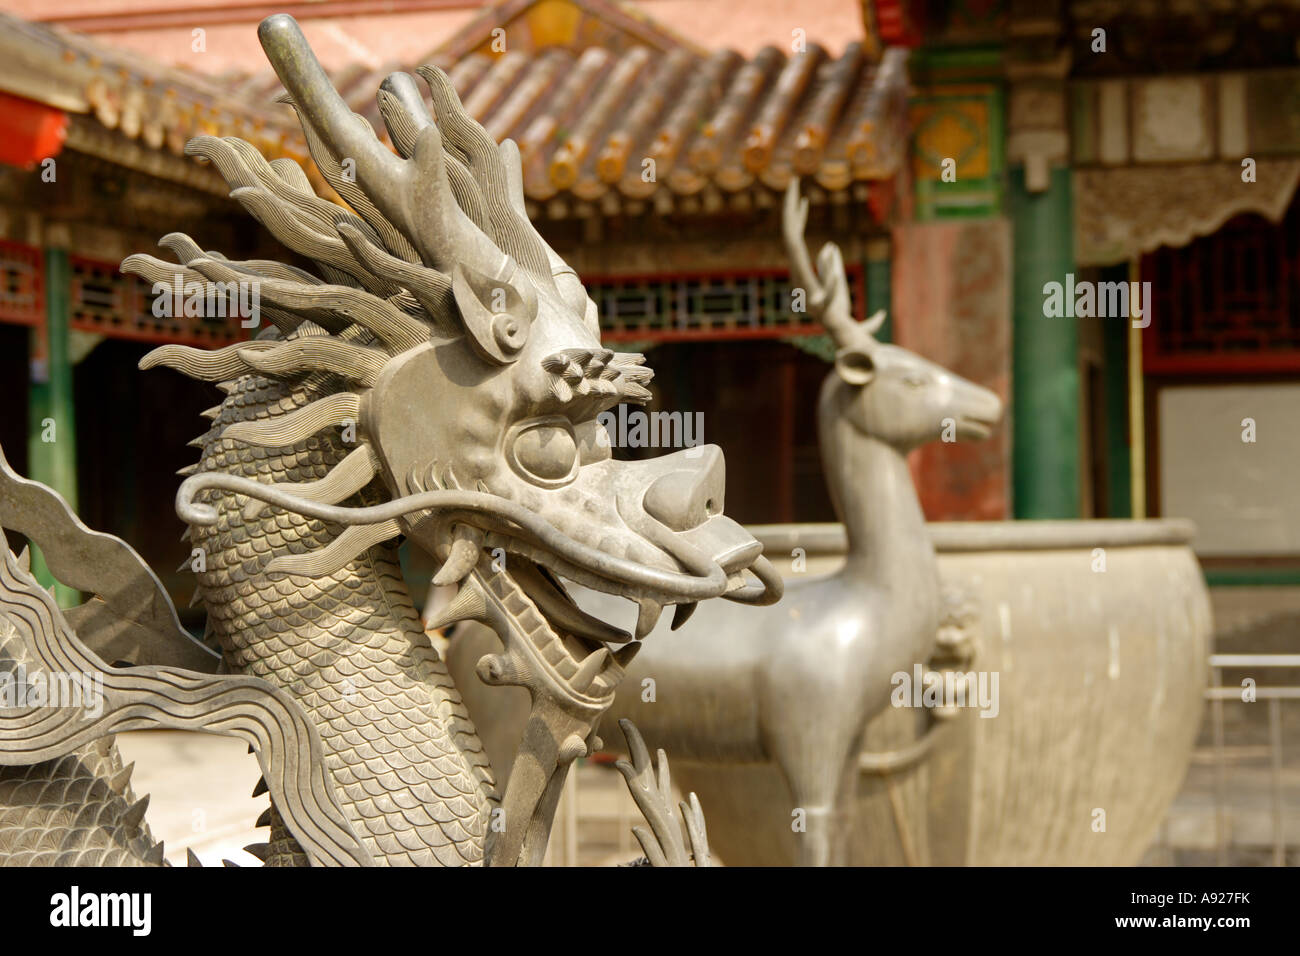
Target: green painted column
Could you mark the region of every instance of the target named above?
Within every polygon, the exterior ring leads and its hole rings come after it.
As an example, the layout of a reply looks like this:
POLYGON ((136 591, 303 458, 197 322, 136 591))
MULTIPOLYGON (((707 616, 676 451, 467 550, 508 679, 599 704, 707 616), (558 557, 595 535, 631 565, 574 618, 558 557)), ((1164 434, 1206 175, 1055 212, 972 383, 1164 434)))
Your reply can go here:
POLYGON ((886 311, 886 318, 883 326, 876 335, 877 341, 888 342, 892 341, 891 245, 888 240, 869 240, 867 244, 865 266, 866 302, 865 315, 869 317, 882 309, 886 311))
POLYGON ((1048 190, 1032 194, 1025 188, 1024 169, 1016 166, 1010 173, 1009 209, 1014 229, 1013 342, 1013 489, 1015 517, 1023 519, 1067 519, 1080 517, 1078 344, 1075 318, 1044 316, 1044 285, 1049 282, 1065 283, 1067 274, 1075 272, 1072 242, 1072 200, 1069 168, 1052 169, 1048 190))
MULTIPOLYGON (((1128 354, 1129 323, 1112 319, 1102 321, 1103 347, 1103 377, 1105 397, 1105 422, 1109 513, 1105 517, 1132 518, 1131 481, 1131 452, 1129 431, 1128 354)), ((1128 263, 1102 270, 1100 281, 1128 281, 1128 263)))
MULTIPOLYGON (((46 247, 45 255, 46 322, 44 328, 36 327, 32 332, 28 438, 29 477, 58 491, 75 511, 77 504, 76 442, 72 371, 69 344, 69 325, 71 272, 66 249, 46 247)), ((32 547, 32 571, 46 588, 55 582, 37 548, 32 547)), ((79 592, 58 583, 55 594, 61 606, 69 607, 80 603, 79 592)))

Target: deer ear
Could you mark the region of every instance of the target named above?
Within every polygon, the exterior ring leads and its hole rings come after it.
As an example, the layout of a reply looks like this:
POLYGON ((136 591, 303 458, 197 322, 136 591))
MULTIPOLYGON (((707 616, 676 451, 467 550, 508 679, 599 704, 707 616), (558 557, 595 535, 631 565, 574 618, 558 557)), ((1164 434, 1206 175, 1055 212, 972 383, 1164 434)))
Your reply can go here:
POLYGON ((494 364, 505 365, 513 361, 526 342, 532 321, 537 312, 537 298, 531 287, 506 279, 498 279, 485 275, 462 263, 457 263, 452 269, 452 290, 466 331, 472 343, 483 358, 494 364))
POLYGON ((869 353, 861 348, 850 347, 839 350, 835 357, 835 364, 836 370, 840 377, 850 385, 861 386, 868 384, 875 376, 875 363, 869 353))

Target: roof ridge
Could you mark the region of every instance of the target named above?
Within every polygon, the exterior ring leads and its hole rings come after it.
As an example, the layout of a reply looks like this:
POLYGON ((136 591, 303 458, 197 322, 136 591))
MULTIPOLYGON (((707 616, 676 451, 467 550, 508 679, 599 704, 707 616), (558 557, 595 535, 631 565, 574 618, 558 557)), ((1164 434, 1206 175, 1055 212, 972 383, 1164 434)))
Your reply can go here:
MULTIPOLYGON (((700 56, 707 51, 633 4, 617 0, 561 0, 583 13, 585 17, 606 27, 608 31, 624 34, 635 44, 646 46, 665 53, 681 46, 700 56)), ((521 23, 529 10, 543 3, 553 4, 556 0, 498 0, 483 8, 477 15, 448 38, 424 55, 422 60, 430 60, 437 56, 448 56, 457 60, 491 44, 496 37, 493 31, 521 23)), ((588 46, 605 46, 589 29, 585 38, 570 48, 579 53, 588 46)), ((574 34, 585 32, 575 29, 574 34)))

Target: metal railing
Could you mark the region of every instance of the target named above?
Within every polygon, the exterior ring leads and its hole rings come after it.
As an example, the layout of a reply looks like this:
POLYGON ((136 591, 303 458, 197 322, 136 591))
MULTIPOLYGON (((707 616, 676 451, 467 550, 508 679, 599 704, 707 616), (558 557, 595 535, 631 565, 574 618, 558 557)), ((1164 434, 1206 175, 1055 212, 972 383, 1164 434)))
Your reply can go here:
POLYGON ((1270 763, 1270 800, 1272 820, 1272 864, 1286 866, 1288 842, 1286 833, 1283 764, 1282 701, 1300 699, 1300 685, 1272 686, 1224 686, 1223 670, 1259 672, 1263 668, 1300 668, 1300 654, 1212 654, 1209 660, 1213 680, 1205 695, 1210 701, 1215 767, 1215 818, 1216 856, 1220 865, 1227 865, 1231 839, 1229 832, 1229 793, 1228 760, 1268 756, 1270 763), (1267 704, 1268 742, 1265 747, 1249 744, 1228 748, 1225 732, 1225 702, 1231 700, 1246 703, 1260 701, 1267 704))

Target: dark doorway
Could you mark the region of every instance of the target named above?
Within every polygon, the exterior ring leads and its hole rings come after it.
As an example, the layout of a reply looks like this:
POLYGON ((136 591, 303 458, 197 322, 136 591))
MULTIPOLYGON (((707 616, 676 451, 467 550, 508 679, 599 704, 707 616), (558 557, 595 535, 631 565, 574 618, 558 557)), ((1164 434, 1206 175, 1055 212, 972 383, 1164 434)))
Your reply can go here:
POLYGON ((78 514, 89 527, 119 536, 133 546, 151 566, 167 588, 180 611, 188 605, 194 586, 193 575, 175 570, 190 548, 179 539, 185 527, 174 513, 174 499, 180 480, 175 471, 198 460, 198 451, 186 444, 206 431, 207 424, 200 411, 219 402, 221 394, 211 386, 166 369, 141 372, 136 363, 154 346, 110 339, 100 343, 75 368, 74 380, 77 427, 78 514))
MULTIPOLYGON (((822 381, 832 368, 821 359, 777 340, 678 342, 660 345, 648 351, 647 362, 656 372, 652 387, 656 397, 649 411, 700 413, 705 443, 720 445, 726 456, 728 471, 726 513, 744 523, 835 520, 822 473, 816 429, 816 404, 822 381)), ((656 455, 672 449, 650 448, 628 454, 656 455)))

